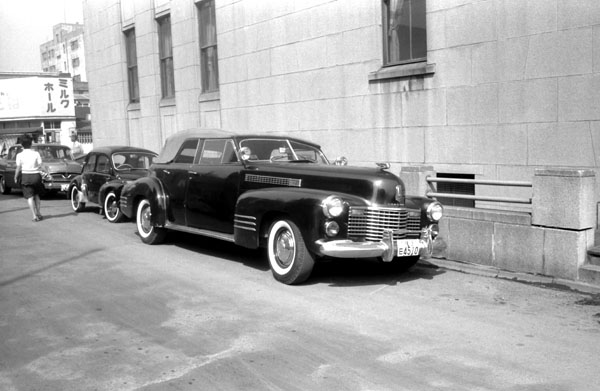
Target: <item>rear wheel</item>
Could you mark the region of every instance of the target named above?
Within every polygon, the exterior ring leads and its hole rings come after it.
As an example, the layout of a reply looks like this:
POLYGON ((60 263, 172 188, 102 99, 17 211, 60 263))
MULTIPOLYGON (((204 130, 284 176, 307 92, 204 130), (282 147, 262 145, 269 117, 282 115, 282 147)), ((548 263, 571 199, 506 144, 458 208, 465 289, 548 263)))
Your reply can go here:
POLYGON ((0 192, 3 194, 10 194, 11 192, 11 188, 7 186, 4 177, 0 177, 0 192))
POLYGON ((123 220, 123 213, 120 211, 118 199, 115 193, 112 191, 107 194, 104 203, 104 212, 105 216, 109 222, 114 223, 119 222, 123 220))
POLYGON ((289 220, 277 220, 270 228, 268 238, 268 257, 272 273, 276 280, 286 284, 298 284, 304 282, 309 276, 312 271, 314 264, 314 258, 307 248, 303 239, 301 233, 296 224, 289 220))
POLYGON ((72 209, 76 212, 81 212, 85 208, 85 204, 86 203, 82 202, 83 197, 83 194, 79 188, 76 184, 72 186, 70 193, 70 197, 72 209))
POLYGON ((151 219, 152 215, 150 202, 146 199, 143 199, 138 206, 136 216, 136 224, 138 232, 143 242, 149 244, 160 244, 164 239, 167 231, 163 228, 153 226, 151 219))

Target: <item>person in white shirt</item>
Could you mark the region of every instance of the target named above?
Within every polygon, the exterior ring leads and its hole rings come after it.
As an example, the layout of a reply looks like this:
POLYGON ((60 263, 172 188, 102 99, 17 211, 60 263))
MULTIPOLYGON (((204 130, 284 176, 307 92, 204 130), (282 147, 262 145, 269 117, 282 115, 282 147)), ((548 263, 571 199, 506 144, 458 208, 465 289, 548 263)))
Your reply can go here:
POLYGON ((78 140, 78 137, 76 133, 71 133, 70 137, 71 141, 71 146, 70 144, 72 154, 74 158, 76 158, 84 154, 83 148, 81 144, 78 140))
POLYGON ((41 172, 42 159, 40 155, 37 151, 31 150, 32 140, 32 135, 26 134, 20 138, 23 151, 16 155, 16 160, 15 183, 20 183, 24 197, 27 201, 30 209, 33 215, 33 221, 36 222, 43 219, 40 210, 41 205, 40 196, 44 191, 44 187, 42 181, 42 170, 41 172))

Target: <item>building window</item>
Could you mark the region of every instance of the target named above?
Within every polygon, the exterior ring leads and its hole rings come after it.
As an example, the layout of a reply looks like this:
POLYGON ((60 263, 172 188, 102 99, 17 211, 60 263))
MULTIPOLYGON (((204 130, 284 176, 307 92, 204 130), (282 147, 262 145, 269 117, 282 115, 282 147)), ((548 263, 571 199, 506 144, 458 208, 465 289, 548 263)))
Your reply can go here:
POLYGON ((78 48, 78 41, 76 40, 72 41, 71 40, 70 47, 71 45, 71 50, 77 50, 78 48))
POLYGON ((199 19, 201 67, 202 92, 207 92, 218 91, 219 87, 218 66, 217 41, 215 14, 215 4, 214 0, 207 0, 198 4, 199 19))
POLYGON ((135 103, 139 102, 139 93, 138 74, 137 57, 136 42, 135 29, 132 28, 124 32, 125 36, 126 51, 128 75, 128 80, 129 100, 131 103, 135 103))
POLYGON ((426 0, 383 0, 383 16, 384 56, 384 65, 393 65, 416 62, 425 61, 427 56, 426 17, 426 0))
POLYGON ((168 98, 173 97, 175 94, 173 61, 172 48, 171 29, 170 16, 166 16, 157 20, 159 28, 158 30, 159 36, 159 50, 160 62, 162 98, 168 98))
POLYGON ((72 61, 73 68, 74 67, 79 67, 80 63, 80 62, 79 58, 74 58, 72 61))

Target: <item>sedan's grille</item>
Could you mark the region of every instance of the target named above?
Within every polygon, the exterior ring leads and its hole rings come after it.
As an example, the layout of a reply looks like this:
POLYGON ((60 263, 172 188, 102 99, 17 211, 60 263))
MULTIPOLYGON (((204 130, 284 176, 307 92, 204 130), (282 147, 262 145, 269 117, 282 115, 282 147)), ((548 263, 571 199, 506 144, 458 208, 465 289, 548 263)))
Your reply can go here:
POLYGON ((396 231, 392 239, 417 238, 420 236, 420 211, 402 208, 384 207, 351 207, 348 226, 348 233, 349 239, 361 241, 361 240, 372 241, 381 241, 384 229, 391 229, 396 231))
POLYGON ((51 176, 53 181, 56 182, 71 182, 69 181, 77 175, 78 174, 68 173, 53 173, 49 175, 51 176))

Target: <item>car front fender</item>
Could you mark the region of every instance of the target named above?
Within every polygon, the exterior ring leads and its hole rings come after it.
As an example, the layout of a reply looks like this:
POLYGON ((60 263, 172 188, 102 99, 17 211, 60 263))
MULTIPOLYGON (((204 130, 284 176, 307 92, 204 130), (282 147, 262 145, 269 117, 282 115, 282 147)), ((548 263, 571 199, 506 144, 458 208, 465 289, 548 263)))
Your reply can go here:
POLYGON ((161 182, 157 178, 151 177, 144 177, 137 180, 124 184, 121 190, 119 206, 124 215, 130 218, 134 218, 136 212, 137 206, 141 200, 146 199, 150 202, 152 217, 152 223, 156 226, 163 227, 167 221, 167 197, 161 182))
POLYGON ((268 234, 268 230, 274 221, 284 218, 292 220, 298 227, 309 250, 316 251, 315 242, 324 235, 323 226, 326 219, 321 207, 323 200, 334 193, 322 190, 274 187, 264 189, 247 191, 240 196, 237 202, 234 224, 234 239, 237 244, 245 247, 256 248, 262 245, 268 234))

